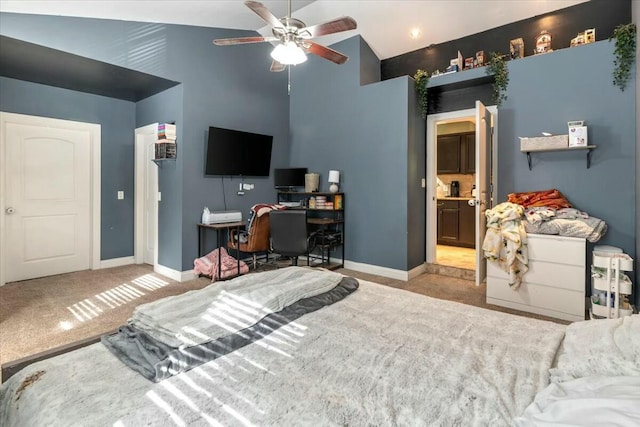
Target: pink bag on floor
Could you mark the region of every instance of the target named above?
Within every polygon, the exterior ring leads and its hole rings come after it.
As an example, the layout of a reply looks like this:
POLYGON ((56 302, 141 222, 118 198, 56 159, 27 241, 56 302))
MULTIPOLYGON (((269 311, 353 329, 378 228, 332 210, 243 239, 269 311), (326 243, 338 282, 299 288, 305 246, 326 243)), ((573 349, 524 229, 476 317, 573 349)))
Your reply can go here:
MULTIPOLYGON (((202 274, 212 277, 212 281, 232 277, 238 275, 238 260, 232 256, 228 254, 225 248, 220 248, 212 251, 204 256, 194 260, 194 273, 198 275, 202 274), (221 273, 219 273, 218 255, 218 251, 220 251, 220 259, 221 273)), ((248 273, 249 269, 245 262, 240 261, 240 274, 248 273)))

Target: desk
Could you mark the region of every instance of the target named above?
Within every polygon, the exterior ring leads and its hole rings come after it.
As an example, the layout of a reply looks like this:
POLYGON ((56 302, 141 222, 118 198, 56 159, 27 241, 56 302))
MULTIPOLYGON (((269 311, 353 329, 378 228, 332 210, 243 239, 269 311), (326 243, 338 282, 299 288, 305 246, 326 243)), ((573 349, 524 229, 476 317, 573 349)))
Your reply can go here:
MULTIPOLYGON (((222 248, 221 230, 227 230, 234 228, 239 231, 241 227, 246 227, 246 221, 240 221, 238 222, 216 223, 208 224, 198 223, 198 257, 203 257, 203 248, 205 239, 204 232, 208 229, 212 229, 216 231, 217 243, 217 248, 222 248)), ((237 268, 238 276, 240 273, 239 249, 237 247, 236 250, 237 268)), ((218 275, 221 276, 221 254, 218 250, 218 275)), ((212 279, 220 280, 224 280, 219 277, 212 279)))

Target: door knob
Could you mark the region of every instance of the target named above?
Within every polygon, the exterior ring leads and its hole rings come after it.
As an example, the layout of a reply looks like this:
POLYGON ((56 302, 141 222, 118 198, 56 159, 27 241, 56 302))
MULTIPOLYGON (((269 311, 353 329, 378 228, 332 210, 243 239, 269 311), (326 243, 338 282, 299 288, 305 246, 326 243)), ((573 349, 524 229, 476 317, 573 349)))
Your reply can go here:
POLYGON ((7 214, 11 214, 15 213, 15 209, 12 207, 7 207, 9 208, 5 208, 7 209, 5 210, 7 214))
POLYGON ((477 200, 475 199, 469 199, 468 201, 468 205, 473 207, 476 206, 477 200))

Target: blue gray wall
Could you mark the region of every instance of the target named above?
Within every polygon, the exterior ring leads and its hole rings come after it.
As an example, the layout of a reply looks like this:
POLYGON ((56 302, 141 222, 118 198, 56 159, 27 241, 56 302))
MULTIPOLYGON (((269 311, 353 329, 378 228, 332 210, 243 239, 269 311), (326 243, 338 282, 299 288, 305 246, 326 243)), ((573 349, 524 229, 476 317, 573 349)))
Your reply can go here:
POLYGON ((135 104, 131 102, 63 89, 17 80, 0 77, 0 110, 6 112, 101 124, 101 195, 101 259, 105 260, 133 255, 134 164, 133 155, 135 119, 135 104), (117 200, 116 194, 120 189, 125 192, 125 200, 117 200))
POLYGON ((499 189, 498 200, 505 201, 508 193, 558 188, 575 207, 605 221, 608 225, 608 232, 598 243, 620 247, 631 256, 635 256, 635 233, 636 197, 633 184, 636 175, 635 160, 637 145, 635 131, 637 116, 635 104, 635 71, 625 92, 612 85, 613 55, 614 43, 603 41, 596 43, 508 62, 510 79, 507 91, 508 98, 499 109, 498 176, 499 189), (584 119, 588 125, 589 143, 598 146, 593 152, 591 168, 587 169, 585 151, 534 153, 531 172, 527 166, 526 155, 520 152, 518 136, 537 136, 544 131, 556 134, 567 134, 567 121, 584 119))
POLYGON ((183 245, 182 239, 183 231, 182 215, 183 183, 182 172, 184 168, 183 151, 181 147, 183 139, 183 125, 184 121, 182 116, 183 96, 182 84, 136 103, 136 127, 141 127, 152 123, 175 122, 177 127, 178 155, 176 160, 165 161, 158 163, 158 187, 163 195, 158 207, 158 231, 158 247, 163 249, 158 253, 158 263, 180 271, 183 245))
MULTIPOLYGON (((237 209, 246 214, 254 203, 275 200, 272 178, 245 179, 256 186, 244 198, 236 195, 238 180, 225 178, 225 193, 223 198, 222 177, 204 177, 204 154, 208 127, 215 126, 273 135, 272 167, 287 167, 289 148, 289 102, 286 89, 286 73, 269 73, 271 45, 259 44, 229 47, 216 47, 210 42, 216 38, 255 35, 251 32, 173 25, 62 17, 1 13, 0 18, 0 34, 182 82, 180 98, 169 95, 148 100, 139 112, 145 116, 144 120, 136 120, 134 106, 130 107, 127 129, 123 129, 131 148, 120 157, 130 157, 121 172, 119 164, 104 170, 114 175, 105 180, 117 183, 129 173, 133 174, 133 122, 140 125, 163 120, 180 122, 177 160, 175 166, 160 169, 160 191, 164 194, 159 213, 161 222, 168 220, 181 224, 181 233, 174 229, 169 233, 181 235, 181 245, 163 236, 164 230, 160 228, 159 258, 163 264, 177 270, 190 270, 197 255, 197 227, 202 209, 205 205, 214 210, 237 209), (162 105, 167 99, 180 103, 170 108, 162 105)), ((123 256, 133 254, 133 234, 120 233, 119 238, 126 240, 105 251, 123 256)), ((129 230, 133 230, 133 212, 130 208, 128 213, 117 220, 124 221, 129 230)), ((132 176, 128 185, 133 188, 132 176)))
MULTIPOLYGON (((290 117, 291 137, 291 163, 306 167, 321 174, 321 191, 328 190, 327 175, 330 169, 341 170, 341 191, 345 191, 346 223, 345 247, 347 260, 386 267, 405 271, 416 266, 410 264, 407 252, 409 241, 413 246, 414 240, 408 237, 407 224, 424 214, 424 197, 420 206, 409 208, 408 188, 410 179, 407 173, 416 174, 411 185, 420 186, 420 167, 409 167, 409 128, 410 106, 415 107, 415 95, 408 76, 373 84, 379 76, 379 62, 366 43, 356 36, 331 46, 350 57, 346 64, 338 66, 320 58, 310 57, 304 67, 298 67, 293 70, 290 117), (361 87, 361 78, 371 84, 361 87)), ((424 232, 416 230, 422 245, 420 253, 424 254, 424 232)), ((423 154, 417 163, 424 164, 423 154)), ((424 230, 424 221, 417 226, 424 230)), ((424 138, 424 123, 421 131, 424 138)), ((418 262, 425 262, 423 256, 418 262)))

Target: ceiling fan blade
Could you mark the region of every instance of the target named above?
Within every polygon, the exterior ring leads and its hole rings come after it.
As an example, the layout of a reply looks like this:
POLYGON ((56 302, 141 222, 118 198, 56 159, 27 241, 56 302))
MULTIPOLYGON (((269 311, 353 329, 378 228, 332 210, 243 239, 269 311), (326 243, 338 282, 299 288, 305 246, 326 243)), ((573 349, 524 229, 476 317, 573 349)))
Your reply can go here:
POLYGON ((243 3, 248 7, 255 13, 262 18, 262 19, 273 27, 283 27, 283 25, 277 17, 275 17, 261 2, 247 0, 243 3))
POLYGON ((280 72, 285 70, 287 66, 275 60, 273 60, 271 65, 270 70, 272 72, 280 72))
POLYGON ((344 31, 352 30, 357 28, 357 23, 353 18, 346 16, 347 17, 342 17, 329 21, 323 23, 300 29, 298 32, 299 35, 304 35, 308 33, 310 38, 318 37, 344 31))
POLYGON ((219 39, 213 40, 213 44, 221 46, 228 45, 244 44, 249 43, 255 43, 276 41, 280 39, 273 37, 266 37, 257 36, 253 37, 232 38, 224 39, 219 39))
POLYGON ((348 56, 341 53, 325 46, 319 44, 312 41, 304 40, 304 46, 306 51, 338 64, 343 64, 348 60, 348 56))

